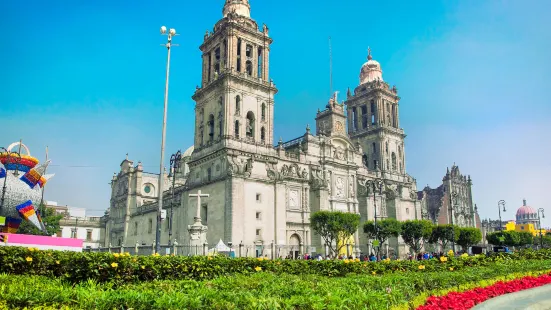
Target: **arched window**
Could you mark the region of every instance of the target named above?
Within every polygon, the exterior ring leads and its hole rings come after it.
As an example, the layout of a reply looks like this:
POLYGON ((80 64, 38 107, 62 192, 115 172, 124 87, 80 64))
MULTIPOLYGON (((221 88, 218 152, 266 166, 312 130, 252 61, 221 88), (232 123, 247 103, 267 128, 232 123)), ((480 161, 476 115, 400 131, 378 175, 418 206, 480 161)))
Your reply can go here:
POLYGON ((385 146, 385 151, 388 156, 389 150, 388 141, 387 143, 386 141, 385 146))
POLYGON ((254 113, 251 111, 249 111, 246 116, 246 137, 254 139, 255 125, 255 120, 254 113))
POLYGON ((236 114, 238 115, 240 114, 241 98, 239 95, 237 95, 235 101, 235 106, 236 114))
POLYGON ((264 143, 265 143, 265 129, 263 126, 261 129, 261 142, 264 143))
POLYGON ((392 160, 392 170, 395 171, 397 170, 397 160, 396 155, 393 151, 391 156, 392 160))
POLYGON ((403 167, 401 161, 399 165, 400 171, 400 173, 403 173, 403 167))
POLYGON ((209 141, 211 141, 212 142, 214 138, 214 128, 215 124, 214 119, 214 115, 212 114, 210 114, 208 122, 209 132, 209 141))
POLYGON ((246 71, 248 76, 252 76, 252 70, 253 70, 252 66, 252 62, 249 60, 247 60, 246 63, 246 71))
POLYGON ((223 103, 223 97, 221 97, 223 96, 219 97, 219 103, 220 109, 222 107, 223 103))
POLYGON ((375 153, 376 153, 376 144, 374 141, 372 144, 372 152, 375 153))
POLYGON ((367 167, 368 167, 368 158, 367 154, 364 153, 362 157, 363 164, 367 167))
POLYGON ((240 126, 239 121, 240 120, 236 120, 235 122, 234 129, 234 134, 235 138, 239 138, 240 131, 239 124, 240 126))
POLYGON ((266 107, 265 103, 262 103, 261 108, 261 120, 264 121, 265 121, 266 111, 266 107))

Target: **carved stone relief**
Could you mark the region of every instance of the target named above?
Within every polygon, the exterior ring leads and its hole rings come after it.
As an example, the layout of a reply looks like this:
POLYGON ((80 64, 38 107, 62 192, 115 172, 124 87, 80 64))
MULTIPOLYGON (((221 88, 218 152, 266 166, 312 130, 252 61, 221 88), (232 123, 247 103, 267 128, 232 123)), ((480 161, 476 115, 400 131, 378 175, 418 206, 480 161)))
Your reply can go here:
POLYGON ((345 160, 346 158, 346 153, 344 149, 340 147, 337 147, 334 152, 334 158, 340 160, 345 160))
POLYGON ((298 209, 300 206, 299 194, 298 190, 292 189, 293 190, 289 190, 289 199, 288 204, 291 209, 298 209))
POLYGON ((345 181, 343 177, 339 176, 337 176, 335 180, 335 189, 336 189, 335 193, 336 197, 343 198, 345 197, 345 181))

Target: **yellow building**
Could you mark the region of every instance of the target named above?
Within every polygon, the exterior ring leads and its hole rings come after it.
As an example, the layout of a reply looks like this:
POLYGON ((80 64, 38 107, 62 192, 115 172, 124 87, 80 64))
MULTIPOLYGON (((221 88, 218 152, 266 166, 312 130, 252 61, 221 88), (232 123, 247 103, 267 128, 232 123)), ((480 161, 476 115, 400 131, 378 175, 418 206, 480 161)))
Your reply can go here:
MULTIPOLYGON (((540 230, 536 228, 534 224, 517 224, 513 221, 509 221, 505 226, 506 231, 528 232, 534 236, 538 236, 540 234, 540 230)), ((546 232, 546 231, 542 228, 541 232, 544 236, 546 232)))

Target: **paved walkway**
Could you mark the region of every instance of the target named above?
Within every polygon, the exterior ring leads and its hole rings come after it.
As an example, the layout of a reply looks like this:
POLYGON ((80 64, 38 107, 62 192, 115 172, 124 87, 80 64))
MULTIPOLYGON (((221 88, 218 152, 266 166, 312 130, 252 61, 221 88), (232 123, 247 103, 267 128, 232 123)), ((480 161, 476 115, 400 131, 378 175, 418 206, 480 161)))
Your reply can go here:
POLYGON ((551 285, 546 285, 540 287, 504 295, 491 299, 472 308, 474 310, 492 310, 496 309, 503 310, 551 310, 551 285))

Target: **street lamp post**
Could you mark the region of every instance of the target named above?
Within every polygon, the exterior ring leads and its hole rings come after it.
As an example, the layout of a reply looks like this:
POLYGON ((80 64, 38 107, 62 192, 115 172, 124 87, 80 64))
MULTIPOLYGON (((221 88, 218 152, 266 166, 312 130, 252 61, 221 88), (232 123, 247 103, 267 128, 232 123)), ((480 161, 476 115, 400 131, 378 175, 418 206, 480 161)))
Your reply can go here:
POLYGON ((161 222, 162 218, 163 198, 163 188, 164 182, 163 178, 164 172, 163 166, 165 149, 166 131, 167 108, 168 102, 169 76, 170 68, 170 55, 172 43, 172 37, 176 35, 176 31, 173 27, 167 32, 167 28, 163 25, 160 30, 161 35, 168 34, 168 39, 166 44, 162 44, 167 48, 168 54, 167 58, 166 77, 165 88, 164 105, 164 109, 162 131, 161 151, 160 162, 160 166, 159 183, 158 187, 159 189, 158 193, 159 197, 158 202, 157 223, 156 238, 156 253, 159 253, 161 248, 160 242, 161 236, 161 222))
MULTIPOLYGON (((370 180, 366 181, 366 185, 369 190, 373 193, 374 211, 374 220, 375 232, 375 236, 378 236, 377 216, 376 195, 378 189, 379 194, 382 195, 382 191, 384 184, 382 180, 377 178, 377 179, 370 180)), ((377 260, 379 260, 379 251, 377 251, 377 260)), ((379 247, 381 246, 379 243, 379 247)))
POLYGON ((503 212, 507 212, 506 211, 505 207, 506 203, 504 200, 499 200, 498 203, 498 209, 499 219, 500 231, 504 230, 503 229, 501 215, 501 207, 503 207, 503 212))
POLYGON ((177 153, 172 155, 170 159, 170 170, 172 174, 172 195, 170 211, 169 226, 169 239, 168 244, 170 247, 171 243, 173 224, 173 208, 174 202, 175 182, 176 174, 180 167, 181 159, 181 151, 179 150, 178 149, 177 153))
POLYGON ((538 211, 538 218, 540 237, 540 247, 543 248, 543 237, 541 223, 541 218, 545 218, 544 214, 544 210, 543 208, 539 208, 538 211), (541 212, 541 216, 540 218, 540 214, 541 212))

